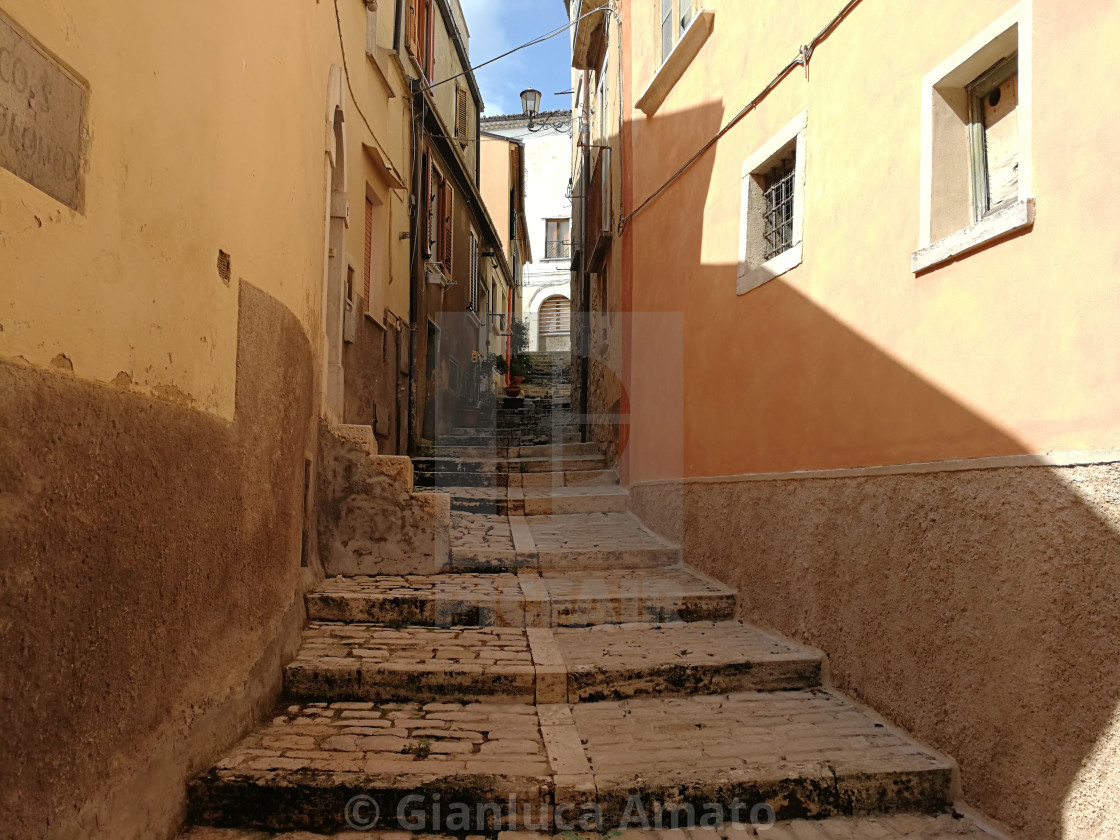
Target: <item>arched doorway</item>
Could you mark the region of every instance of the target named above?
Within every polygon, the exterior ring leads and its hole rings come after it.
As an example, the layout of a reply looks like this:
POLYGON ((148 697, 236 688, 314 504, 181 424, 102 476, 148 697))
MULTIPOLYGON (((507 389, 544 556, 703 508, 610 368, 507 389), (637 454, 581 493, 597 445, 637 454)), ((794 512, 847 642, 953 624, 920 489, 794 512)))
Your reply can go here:
POLYGON ((570 332, 571 304, 570 299, 562 295, 553 295, 544 300, 540 306, 538 318, 538 348, 543 351, 565 351, 570 349, 570 332))

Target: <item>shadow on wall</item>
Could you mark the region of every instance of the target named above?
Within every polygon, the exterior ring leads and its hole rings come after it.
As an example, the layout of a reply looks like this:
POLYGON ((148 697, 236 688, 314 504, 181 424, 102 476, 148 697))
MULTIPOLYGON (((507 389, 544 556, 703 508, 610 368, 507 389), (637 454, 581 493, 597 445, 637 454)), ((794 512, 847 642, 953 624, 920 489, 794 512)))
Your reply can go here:
MULTIPOLYGON (((841 322, 780 278, 738 298, 735 264, 703 264, 704 224, 680 225, 680 219, 704 220, 713 167, 711 152, 631 224, 624 252, 634 279, 634 313, 682 313, 685 341, 675 363, 660 335, 635 332, 625 382, 633 425, 628 453, 634 509, 652 526, 682 541, 687 562, 739 589, 741 618, 767 625, 828 652, 835 683, 960 762, 966 800, 1032 839, 1120 837, 1120 712, 1120 465, 1002 466, 957 471, 776 480, 680 481, 680 477, 789 471, 809 462, 819 469, 1030 453, 1031 449, 841 322), (666 409, 665 377, 679 375, 684 388, 679 411, 666 409), (645 248, 642 243, 670 241, 673 249, 645 248)), ((673 170, 712 134, 702 111, 647 119, 631 125, 633 145, 673 170)), ((659 185, 637 173, 634 194, 639 201, 659 185)), ((722 220, 710 220, 724 236, 737 231, 722 220)), ((975 348, 978 362, 992 358, 992 348, 975 348)))

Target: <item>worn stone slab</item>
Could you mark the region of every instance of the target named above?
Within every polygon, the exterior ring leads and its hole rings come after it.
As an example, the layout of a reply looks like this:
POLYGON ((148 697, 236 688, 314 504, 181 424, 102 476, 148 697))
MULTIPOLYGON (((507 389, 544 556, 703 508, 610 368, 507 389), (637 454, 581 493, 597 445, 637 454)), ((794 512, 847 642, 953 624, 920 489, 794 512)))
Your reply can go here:
MULTIPOLYGON (((505 514, 454 511, 451 515, 451 545, 448 569, 452 571, 507 571, 516 569, 519 565, 509 519, 505 514)), ((494 488, 470 488, 490 491, 494 488)))
POLYGON ((561 654, 567 675, 568 701, 573 703, 632 697, 730 693, 743 691, 803 689, 820 685, 821 654, 786 642, 753 627, 729 621, 687 623, 602 625, 585 628, 558 628, 552 631, 553 644, 561 654))
POLYGON ((729 620, 735 616, 736 594, 726 587, 683 567, 584 570, 572 572, 541 569, 541 577, 551 605, 551 626, 559 627, 648 622, 652 623, 729 620))
POLYGON ((246 828, 329 832, 344 830, 347 803, 360 794, 375 802, 383 815, 396 815, 405 796, 417 795, 423 798, 409 807, 410 812, 426 812, 431 820, 438 803, 461 802, 468 806, 471 830, 496 830, 507 824, 509 799, 548 808, 551 797, 552 775, 536 709, 532 705, 432 703, 303 703, 280 708, 271 723, 253 732, 188 788, 188 817, 192 823, 206 825, 238 825, 246 828), (478 804, 495 803, 494 809, 478 809, 478 804))
POLYGON ((780 819, 908 811, 937 812, 951 803, 951 765, 889 729, 836 694, 820 689, 791 692, 748 692, 721 696, 631 700, 573 705, 571 710, 594 773, 600 803, 609 819, 621 815, 629 795, 637 794, 648 811, 709 803, 769 802, 780 819))
POLYGON ((442 627, 465 626, 525 627, 526 610, 522 591, 516 574, 456 573, 454 574, 334 578, 324 581, 319 588, 306 596, 308 618, 314 621, 357 621, 399 626, 413 625, 442 627))
MULTIPOLYGON (((822 820, 795 820, 779 823, 769 828, 754 828, 746 821, 738 826, 728 825, 719 828, 653 829, 632 829, 613 835, 614 840, 993 840, 997 835, 991 834, 971 819, 952 814, 926 815, 908 815, 868 817, 832 817, 822 820)), ((279 835, 238 829, 195 828, 182 835, 180 840, 450 840, 432 835, 411 835, 407 838, 388 832, 348 833, 325 836, 300 833, 279 835)), ((498 834, 497 840, 548 840, 552 835, 537 832, 507 831, 498 834)), ((591 840, 598 835, 579 835, 591 840)))
POLYGON ((628 491, 617 486, 595 485, 570 486, 534 488, 523 488, 523 512, 525 516, 547 516, 571 514, 620 513, 628 511, 629 497, 628 491))
POLYGON ((411 627, 398 630, 364 623, 313 623, 305 630, 298 654, 285 670, 285 692, 296 700, 455 701, 484 700, 507 703, 533 703, 536 697, 536 673, 529 641, 521 628, 452 628, 411 627))
POLYGON ((735 595, 731 590, 683 567, 584 570, 505 573, 457 573, 425 575, 331 578, 305 597, 310 621, 366 622, 399 627, 410 625, 433 627, 478 626, 519 627, 575 626, 615 623, 725 620, 734 617, 735 595))

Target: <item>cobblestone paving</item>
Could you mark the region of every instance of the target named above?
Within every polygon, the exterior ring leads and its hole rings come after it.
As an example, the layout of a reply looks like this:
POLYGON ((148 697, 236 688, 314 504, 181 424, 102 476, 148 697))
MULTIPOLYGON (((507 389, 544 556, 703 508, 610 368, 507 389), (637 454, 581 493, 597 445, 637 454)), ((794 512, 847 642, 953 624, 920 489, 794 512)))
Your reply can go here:
POLYGON ((643 528, 631 513, 593 513, 581 514, 528 517, 528 523, 538 551, 580 550, 616 550, 669 547, 669 543, 643 528))
POLYGON ((286 668, 285 687, 291 697, 307 699, 421 700, 498 698, 502 703, 535 701, 536 674, 525 630, 504 628, 459 628, 449 629, 414 627, 397 630, 370 624, 312 623, 304 633, 299 655, 286 668))
POLYGON ((281 784, 284 775, 305 771, 361 773, 367 775, 448 777, 463 774, 546 777, 550 772, 536 708, 530 705, 499 704, 338 702, 293 704, 281 710, 271 723, 255 731, 215 766, 220 771, 266 774, 281 784))
POLYGON ((837 695, 818 689, 794 692, 749 692, 720 696, 631 700, 573 705, 573 714, 596 776, 634 777, 642 774, 648 783, 652 774, 683 774, 682 778, 720 777, 734 768, 761 779, 780 779, 801 774, 825 778, 847 774, 934 771, 950 772, 949 765, 879 723, 837 695))

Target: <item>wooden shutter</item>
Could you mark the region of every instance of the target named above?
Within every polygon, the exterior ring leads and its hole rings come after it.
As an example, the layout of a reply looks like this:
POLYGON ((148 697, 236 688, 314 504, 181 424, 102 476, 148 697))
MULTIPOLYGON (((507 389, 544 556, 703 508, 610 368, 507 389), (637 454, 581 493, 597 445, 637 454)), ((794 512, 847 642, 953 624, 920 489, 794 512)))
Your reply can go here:
POLYGON ((374 203, 367 197, 365 201, 364 258, 364 290, 365 312, 370 313, 372 265, 372 255, 374 203))
POLYGON ((424 259, 438 259, 436 249, 439 238, 440 219, 439 221, 441 190, 440 185, 442 181, 441 177, 430 156, 427 171, 427 179, 424 240, 424 259))
POLYGON ((468 138, 468 102, 466 89, 456 85, 456 122, 455 135, 461 141, 465 142, 468 138))
POLYGON ((479 254, 478 241, 473 231, 470 233, 470 308, 477 313, 479 309, 479 254))
POLYGON ((413 57, 419 60, 420 56, 419 46, 420 42, 419 21, 419 10, 418 5, 421 0, 407 0, 406 41, 406 49, 413 57))
POLYGON ((440 240, 440 258, 447 278, 451 279, 453 250, 454 190, 449 181, 444 181, 443 188, 442 208, 443 212, 443 228, 440 240))

